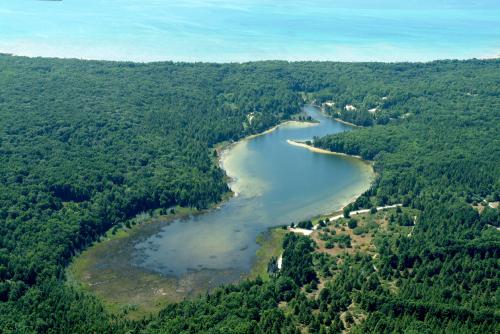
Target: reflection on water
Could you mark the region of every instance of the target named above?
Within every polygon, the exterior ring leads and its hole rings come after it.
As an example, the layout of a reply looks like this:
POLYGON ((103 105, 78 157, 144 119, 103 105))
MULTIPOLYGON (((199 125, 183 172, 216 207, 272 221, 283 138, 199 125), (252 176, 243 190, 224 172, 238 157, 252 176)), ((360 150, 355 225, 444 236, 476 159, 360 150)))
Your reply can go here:
POLYGON ((306 112, 319 121, 317 125, 299 127, 295 124, 286 124, 271 133, 237 143, 223 154, 222 164, 227 173, 233 180, 230 186, 238 194, 218 209, 201 215, 174 222, 162 228, 159 232, 136 244, 133 256, 134 265, 169 276, 182 276, 189 273, 224 270, 224 277, 232 280, 250 269, 258 246, 255 241, 258 234, 270 227, 297 221, 334 210, 369 186, 371 174, 367 165, 355 159, 318 153, 287 144, 286 139, 309 139, 313 137, 348 130, 347 126, 325 117, 313 107, 305 107, 306 112))

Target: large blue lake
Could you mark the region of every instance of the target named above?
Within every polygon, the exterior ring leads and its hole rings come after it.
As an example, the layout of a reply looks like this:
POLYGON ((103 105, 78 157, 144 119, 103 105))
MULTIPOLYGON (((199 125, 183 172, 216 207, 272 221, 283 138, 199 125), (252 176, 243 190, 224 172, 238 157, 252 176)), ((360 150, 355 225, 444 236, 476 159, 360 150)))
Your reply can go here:
POLYGON ((421 0, 417 1, 383 0, 379 1, 357 0, 279 0, 273 1, 265 0, 84 0, 41 1, 35 0, 0 0, 0 52, 32 56, 49 56, 120 60, 153 61, 157 60, 226 62, 271 59, 298 60, 385 61, 413 60, 417 61, 444 58, 492 57, 500 54, 500 0, 421 0))

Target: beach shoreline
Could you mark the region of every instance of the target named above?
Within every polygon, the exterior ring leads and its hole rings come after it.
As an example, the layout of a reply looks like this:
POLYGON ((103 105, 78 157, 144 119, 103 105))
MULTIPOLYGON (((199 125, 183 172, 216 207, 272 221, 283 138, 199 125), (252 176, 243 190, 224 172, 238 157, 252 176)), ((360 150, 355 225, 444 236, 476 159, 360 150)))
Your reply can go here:
POLYGON ((320 148, 310 145, 307 144, 303 142, 287 139, 287 143, 291 145, 304 148, 316 153, 335 155, 339 156, 355 158, 364 162, 371 165, 372 163, 371 161, 363 159, 361 156, 357 155, 351 155, 344 153, 329 150, 320 148))
POLYGON ((227 158, 227 154, 230 152, 233 147, 244 142, 257 138, 261 136, 269 134, 284 126, 288 126, 307 127, 316 126, 320 123, 313 122, 290 120, 286 120, 270 128, 259 133, 254 134, 246 136, 236 141, 223 143, 215 147, 217 154, 217 166, 223 170, 227 178, 227 183, 231 191, 232 195, 228 199, 235 196, 238 196, 238 193, 236 193, 231 189, 231 185, 238 180, 235 176, 229 176, 225 167, 225 159, 227 158))
POLYGON ((340 123, 353 127, 359 128, 363 128, 364 126, 359 125, 349 122, 337 117, 333 117, 333 116, 326 113, 325 108, 322 106, 312 103, 311 105, 317 108, 326 116, 331 118, 340 123))
MULTIPOLYGON (((280 127, 294 124, 305 127, 318 125, 320 123, 297 121, 291 120, 287 120, 264 131, 259 133, 247 136, 237 141, 223 144, 216 148, 217 152, 218 165, 225 172, 228 179, 228 186, 231 188, 231 183, 236 182, 237 178, 234 176, 229 176, 224 165, 224 161, 227 156, 226 155, 233 147, 243 142, 274 132, 280 127)), ((315 147, 299 141, 287 139, 287 143, 293 146, 304 148, 316 153, 334 155, 349 159, 354 159, 358 161, 368 168, 366 172, 370 174, 371 181, 375 178, 376 174, 373 169, 373 161, 363 159, 361 156, 348 154, 315 147)), ((365 191, 362 191, 347 200, 337 209, 330 211, 325 214, 319 214, 315 217, 332 215, 342 210, 350 204, 355 202, 362 194, 365 191)), ((321 106, 314 104, 310 104, 319 110, 328 117, 332 118, 331 116, 326 114, 321 106)), ((227 201, 234 197, 238 196, 240 194, 231 190, 230 191, 231 195, 225 200, 227 201)), ((341 123, 356 127, 361 127, 356 125, 333 118, 335 120, 341 123)), ((218 206, 223 204, 225 201, 218 206)))
MULTIPOLYGON (((108 237, 89 248, 75 259, 67 272, 72 278, 72 282, 80 286, 87 291, 92 291, 106 300, 108 310, 117 311, 130 300, 139 305, 138 309, 130 314, 131 318, 157 311, 158 307, 157 302, 163 305, 186 298, 190 299, 213 287, 202 280, 208 276, 207 272, 189 275, 182 278, 164 277, 157 273, 135 267, 131 263, 131 258, 124 262, 122 257, 114 257, 107 260, 114 269, 103 270, 98 266, 104 253, 113 253, 117 254, 125 250, 129 252, 133 245, 132 241, 134 237, 146 238, 181 216, 191 216, 198 215, 219 209, 225 205, 234 197, 239 195, 232 183, 238 181, 235 176, 227 173, 225 162, 228 154, 234 146, 275 131, 281 127, 289 126, 306 127, 314 126, 320 123, 287 120, 262 132, 247 136, 235 142, 224 142, 214 147, 217 154, 213 156, 213 162, 223 169, 227 177, 226 181, 230 189, 220 201, 203 210, 185 212, 179 208, 175 210, 177 215, 160 216, 152 218, 129 229, 120 229, 115 237, 108 231, 108 237), (130 292, 137 290, 137 294, 130 292)), ((250 270, 237 280, 244 279, 265 275, 270 258, 274 256, 278 258, 282 251, 282 239, 287 231, 276 225, 260 235, 256 241, 261 243, 254 257, 250 270)), ((348 199, 350 203, 364 192, 365 188, 355 190, 356 196, 348 199)), ((329 151, 313 148, 320 153, 335 154, 329 151)), ((367 172, 372 172, 371 167, 366 167, 367 172)), ((345 158, 354 158, 346 155, 345 158)), ((227 271, 224 275, 231 274, 227 271)))
POLYGON ((224 144, 216 146, 217 153, 220 157, 226 151, 230 150, 231 147, 238 144, 238 143, 250 140, 264 135, 269 134, 284 126, 295 125, 298 127, 306 127, 315 126, 320 123, 315 122, 301 121, 291 120, 287 120, 275 125, 268 129, 258 133, 249 135, 242 138, 236 141, 231 142, 227 142, 224 144))
MULTIPOLYGON (((361 156, 355 155, 351 155, 339 152, 332 151, 325 149, 315 147, 299 141, 288 139, 287 143, 293 146, 300 147, 308 150, 315 153, 334 155, 357 160, 369 169, 366 173, 369 173, 372 181, 377 176, 373 168, 373 161, 363 159, 361 156)), ((329 212, 325 214, 319 214, 314 217, 326 217, 331 216, 340 212, 347 206, 352 203, 353 203, 362 195, 364 191, 361 191, 344 202, 339 208, 329 212)))
POLYGON ((354 127, 359 128, 363 128, 363 126, 359 125, 357 125, 353 123, 343 120, 339 118, 335 118, 333 119, 340 123, 354 127))

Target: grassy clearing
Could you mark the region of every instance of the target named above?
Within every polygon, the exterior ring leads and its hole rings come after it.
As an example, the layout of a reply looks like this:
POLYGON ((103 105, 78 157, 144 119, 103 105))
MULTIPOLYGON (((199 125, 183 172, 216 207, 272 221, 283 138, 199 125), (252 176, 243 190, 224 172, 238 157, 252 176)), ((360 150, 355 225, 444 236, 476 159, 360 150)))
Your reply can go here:
POLYGON ((273 228, 261 234, 257 238, 257 243, 261 246, 258 250, 256 254, 256 259, 251 271, 248 276, 249 278, 253 279, 259 276, 265 280, 269 280, 269 276, 267 272, 267 268, 268 264, 272 257, 278 257, 282 254, 283 250, 282 246, 284 237, 287 232, 288 231, 281 228, 273 228))
MULTIPOLYGON (((411 226, 399 226, 394 222, 390 224, 391 216, 398 217, 397 209, 387 209, 371 213, 366 213, 355 215, 351 219, 356 221, 356 227, 349 227, 350 218, 341 218, 335 221, 328 223, 326 227, 318 229, 311 235, 318 245, 318 251, 335 256, 344 253, 348 253, 352 254, 359 251, 374 255, 377 251, 373 241, 376 236, 381 233, 385 233, 407 235, 411 230, 411 226), (350 242, 340 242, 340 237, 345 237, 350 242)), ((417 215, 416 210, 405 208, 401 212, 400 217, 403 213, 408 217, 413 217, 417 215)), ((312 221, 314 225, 322 217, 312 221)))

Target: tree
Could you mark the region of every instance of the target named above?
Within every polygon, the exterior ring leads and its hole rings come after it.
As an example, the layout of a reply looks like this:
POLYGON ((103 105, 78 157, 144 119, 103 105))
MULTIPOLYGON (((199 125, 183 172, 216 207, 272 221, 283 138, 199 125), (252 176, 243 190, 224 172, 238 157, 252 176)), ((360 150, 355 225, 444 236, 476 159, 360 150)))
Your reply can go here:
POLYGON ((345 207, 343 210, 343 214, 344 218, 349 218, 350 216, 350 209, 349 207, 345 207))
POLYGON ((357 221, 355 219, 351 218, 350 220, 349 218, 348 224, 347 224, 350 229, 353 229, 357 227, 358 225, 357 221))
POLYGON ((273 256, 270 260, 269 260, 267 268, 267 273, 272 277, 277 275, 279 271, 279 270, 277 262, 277 258, 273 256))

